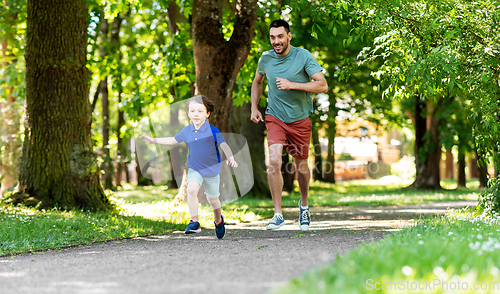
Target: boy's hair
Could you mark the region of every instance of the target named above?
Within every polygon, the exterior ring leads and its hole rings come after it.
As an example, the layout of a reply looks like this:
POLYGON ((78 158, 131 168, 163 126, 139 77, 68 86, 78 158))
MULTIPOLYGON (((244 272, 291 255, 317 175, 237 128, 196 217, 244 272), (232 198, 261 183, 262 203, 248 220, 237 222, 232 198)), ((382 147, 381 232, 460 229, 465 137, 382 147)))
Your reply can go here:
POLYGON ((189 106, 191 102, 199 103, 204 105, 209 115, 208 118, 213 113, 214 109, 214 105, 212 101, 211 101, 206 97, 202 95, 198 95, 188 99, 186 106, 186 111, 189 112, 189 106))
POLYGON ((284 27, 285 30, 287 34, 290 32, 289 25, 285 20, 277 19, 279 20, 273 20, 270 25, 269 27, 269 31, 271 28, 275 28, 284 27))

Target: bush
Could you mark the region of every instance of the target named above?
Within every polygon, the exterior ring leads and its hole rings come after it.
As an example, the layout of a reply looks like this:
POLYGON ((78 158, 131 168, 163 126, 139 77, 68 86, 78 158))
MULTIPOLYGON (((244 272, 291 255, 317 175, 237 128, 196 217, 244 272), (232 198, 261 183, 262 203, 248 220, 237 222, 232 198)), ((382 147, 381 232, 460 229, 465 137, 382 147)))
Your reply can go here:
POLYGON ((496 212, 500 212, 500 181, 496 178, 492 178, 489 182, 488 187, 481 192, 479 196, 479 207, 487 214, 491 215, 496 212))

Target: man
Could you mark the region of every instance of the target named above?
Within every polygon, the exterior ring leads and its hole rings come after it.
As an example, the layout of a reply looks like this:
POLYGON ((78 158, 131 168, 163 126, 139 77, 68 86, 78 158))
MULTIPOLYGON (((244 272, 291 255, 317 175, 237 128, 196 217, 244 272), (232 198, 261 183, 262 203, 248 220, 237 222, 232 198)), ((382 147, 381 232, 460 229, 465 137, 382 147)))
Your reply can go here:
POLYGON ((312 125, 308 117, 313 112, 313 104, 309 93, 324 93, 328 92, 328 86, 322 72, 322 68, 307 50, 289 45, 293 35, 289 29, 289 24, 283 20, 274 20, 269 27, 270 40, 273 50, 266 51, 261 56, 252 86, 251 97, 252 102, 251 119, 255 124, 265 120, 257 107, 262 93, 264 76, 267 78, 268 88, 268 104, 265 119, 270 158, 267 175, 275 210, 275 214, 266 228, 272 230, 279 229, 284 223, 281 206, 283 182, 281 171, 283 146, 287 146, 288 153, 294 157, 301 196, 299 203, 299 225, 301 230, 308 230, 310 225, 310 217, 308 199, 310 172, 307 162, 309 150, 312 125))

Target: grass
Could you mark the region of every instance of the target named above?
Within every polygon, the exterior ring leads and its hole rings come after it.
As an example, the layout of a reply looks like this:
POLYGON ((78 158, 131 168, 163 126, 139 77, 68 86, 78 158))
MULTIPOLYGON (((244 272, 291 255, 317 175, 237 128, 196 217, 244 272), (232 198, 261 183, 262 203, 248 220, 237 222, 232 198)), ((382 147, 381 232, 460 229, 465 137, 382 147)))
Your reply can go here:
MULTIPOLYGON (((114 212, 103 212, 63 211, 57 210, 41 211, 24 207, 0 206, 0 255, 16 254, 63 247, 156 234, 161 234, 184 229, 189 220, 189 214, 186 203, 177 204, 173 201, 178 190, 162 186, 140 187, 126 186, 122 189, 111 194, 111 199, 116 202, 118 209, 114 212)), ((315 206, 362 205, 391 205, 420 203, 434 201, 469 199, 477 200, 477 181, 468 183, 468 188, 454 189, 452 182, 443 182, 443 186, 449 190, 426 192, 425 193, 404 189, 404 183, 399 185, 392 184, 382 185, 376 180, 364 180, 340 183, 335 185, 316 182, 311 184, 310 193, 310 205, 315 206)), ((223 214, 227 223, 244 222, 271 217, 273 212, 271 199, 259 199, 246 196, 223 207, 223 214)), ((200 222, 203 227, 213 227, 212 210, 207 206, 200 208, 200 222)), ((296 190, 283 196, 283 206, 296 206, 299 198, 299 192, 296 190)))
MULTIPOLYGON (((0 256, 33 252, 99 242, 159 234, 163 234, 179 230, 184 230, 190 218, 187 205, 175 203, 171 201, 175 195, 172 191, 160 194, 162 187, 152 187, 138 188, 134 190, 119 191, 109 198, 117 204, 117 210, 113 212, 87 212, 76 210, 68 211, 54 210, 40 210, 19 206, 0 206, 0 256), (124 197, 116 197, 123 193, 124 197)), ((242 221, 250 221, 260 217, 243 208, 222 210, 227 223, 236 223, 242 221)), ((203 206, 200 210, 200 222, 203 227, 213 227, 212 210, 203 206)))
MULTIPOLYGON (((310 186, 309 203, 312 206, 342 206, 365 205, 390 205, 417 204, 442 201, 471 200, 478 200, 479 183, 476 179, 468 182, 466 187, 456 188, 456 181, 441 181, 443 189, 434 191, 416 191, 407 187, 412 183, 410 182, 383 184, 376 180, 356 180, 334 184, 318 182, 312 182, 310 186)), ((273 213, 273 202, 269 199, 261 199, 245 196, 232 203, 226 205, 227 208, 247 207, 256 214, 266 217, 272 217, 273 213)), ((290 193, 283 193, 282 202, 282 207, 296 207, 300 198, 300 193, 298 187, 290 193)))
POLYGON ((336 262, 319 269, 307 272, 300 277, 292 280, 285 286, 272 292, 276 294, 283 293, 430 293, 500 293, 500 215, 490 216, 481 215, 477 210, 465 209, 453 212, 448 215, 420 221, 415 226, 387 236, 378 242, 364 244, 341 257, 337 256, 336 262))

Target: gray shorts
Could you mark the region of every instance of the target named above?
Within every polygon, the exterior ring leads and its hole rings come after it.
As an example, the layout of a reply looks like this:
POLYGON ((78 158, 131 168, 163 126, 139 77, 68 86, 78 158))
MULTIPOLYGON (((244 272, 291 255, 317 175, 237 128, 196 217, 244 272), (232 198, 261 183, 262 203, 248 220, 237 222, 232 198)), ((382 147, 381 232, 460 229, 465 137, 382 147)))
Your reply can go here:
POLYGON ((214 177, 204 177, 198 172, 190 168, 188 168, 187 180, 186 183, 188 183, 193 180, 198 182, 200 186, 200 188, 203 183, 205 188, 205 193, 207 197, 213 199, 218 198, 220 194, 219 191, 220 175, 218 175, 214 177))

